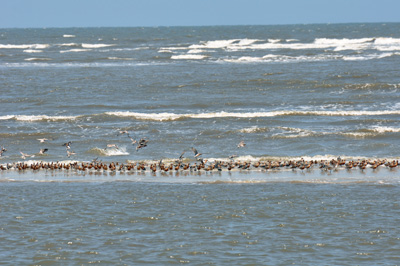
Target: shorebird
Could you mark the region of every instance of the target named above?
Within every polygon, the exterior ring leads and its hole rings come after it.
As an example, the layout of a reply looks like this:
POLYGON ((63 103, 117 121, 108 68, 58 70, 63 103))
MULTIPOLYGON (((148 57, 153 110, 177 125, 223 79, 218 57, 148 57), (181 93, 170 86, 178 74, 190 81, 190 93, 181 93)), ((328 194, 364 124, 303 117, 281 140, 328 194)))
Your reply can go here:
POLYGON ((107 144, 106 150, 108 148, 116 148, 118 151, 119 147, 115 144, 107 144))
POLYGON ((2 157, 3 153, 7 151, 8 150, 3 147, 5 146, 2 146, 0 150, 0 157, 2 157))
POLYGON ((197 151, 198 150, 193 147, 191 147, 191 148, 194 153, 194 157, 196 158, 202 155, 202 153, 200 153, 197 151))
POLYGON ((241 141, 237 146, 238 148, 242 148, 246 146, 245 142, 243 141, 241 141))
POLYGON ((30 155, 22 152, 19 153, 21 153, 21 157, 22 159, 26 159, 28 157, 34 157, 34 155, 30 155))
POLYGON ((141 148, 143 148, 147 146, 147 143, 149 141, 143 138, 141 139, 140 139, 137 145, 136 150, 137 151, 141 148))
POLYGON ((43 139, 36 139, 39 140, 40 143, 43 143, 47 141, 49 139, 45 138, 41 138, 43 139))
POLYGON ((72 155, 76 155, 76 153, 72 151, 67 150, 67 157, 70 157, 72 155))
POLYGON ((128 131, 124 130, 120 130, 118 134, 117 133, 118 137, 120 135, 127 134, 129 137, 129 135, 128 131))
POLYGON ((130 138, 132 146, 133 145, 137 143, 137 141, 136 140, 129 136, 131 135, 128 134, 129 139, 130 138))
POLYGON ((46 148, 43 149, 40 149, 39 154, 43 154, 49 150, 46 148))
POLYGON ((185 151, 183 152, 182 153, 179 157, 175 162, 178 163, 182 163, 184 157, 183 156, 185 153, 185 151))
POLYGON ((231 160, 232 160, 237 157, 239 156, 235 154, 234 155, 230 155, 228 158, 231 160))
POLYGON ((61 145, 66 147, 66 149, 70 149, 71 147, 72 142, 70 141, 69 142, 62 144, 64 145, 61 145))

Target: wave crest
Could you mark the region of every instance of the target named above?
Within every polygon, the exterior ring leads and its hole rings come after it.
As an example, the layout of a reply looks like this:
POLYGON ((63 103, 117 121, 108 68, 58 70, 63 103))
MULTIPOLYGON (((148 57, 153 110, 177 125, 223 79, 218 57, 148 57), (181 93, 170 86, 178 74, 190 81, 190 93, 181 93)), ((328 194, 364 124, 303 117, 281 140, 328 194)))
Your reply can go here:
POLYGON ((226 112, 222 111, 218 112, 203 113, 193 114, 179 114, 163 112, 164 113, 140 113, 127 111, 123 112, 106 112, 107 115, 110 115, 122 117, 131 117, 137 119, 160 121, 176 120, 181 119, 188 118, 199 119, 222 118, 230 117, 235 118, 251 118, 264 117, 287 116, 368 116, 391 115, 400 115, 400 110, 387 110, 385 111, 281 111, 259 112, 226 112))
POLYGON ((7 115, 5 116, 0 116, 0 120, 9 120, 13 119, 17 121, 33 122, 40 121, 48 121, 67 120, 73 120, 77 118, 77 116, 57 116, 37 115, 7 115))

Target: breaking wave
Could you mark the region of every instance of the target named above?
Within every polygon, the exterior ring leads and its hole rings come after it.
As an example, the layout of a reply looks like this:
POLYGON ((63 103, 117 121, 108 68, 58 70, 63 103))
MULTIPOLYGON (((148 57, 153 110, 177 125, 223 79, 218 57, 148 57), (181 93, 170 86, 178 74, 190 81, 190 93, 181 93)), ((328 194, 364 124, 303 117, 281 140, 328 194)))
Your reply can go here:
POLYGON ((224 117, 241 118, 273 117, 278 116, 368 116, 391 115, 400 115, 400 110, 395 110, 393 111, 282 111, 260 112, 225 112, 223 111, 219 112, 215 112, 194 114, 190 114, 160 113, 140 113, 127 111, 125 112, 106 112, 107 115, 110 115, 122 117, 131 117, 137 119, 147 120, 162 121, 175 120, 188 118, 197 119, 224 118, 224 117))
MULTIPOLYGON (((179 114, 166 112, 154 113, 143 113, 127 111, 123 111, 107 112, 100 114, 69 116, 30 115, 8 115, 0 116, 0 120, 11 120, 31 122, 42 121, 73 120, 85 116, 93 116, 104 115, 122 117, 132 118, 140 120, 165 121, 173 121, 181 119, 202 119, 225 118, 259 118, 266 117, 289 116, 371 116, 394 115, 400 115, 400 110, 388 110, 384 111, 281 111, 259 112, 224 112, 226 111, 203 113, 193 113, 179 114)), ((254 127, 241 130, 244 133, 249 133, 269 130, 267 129, 261 129, 254 127)), ((376 127, 375 131, 398 132, 397 129, 382 127, 376 127)))

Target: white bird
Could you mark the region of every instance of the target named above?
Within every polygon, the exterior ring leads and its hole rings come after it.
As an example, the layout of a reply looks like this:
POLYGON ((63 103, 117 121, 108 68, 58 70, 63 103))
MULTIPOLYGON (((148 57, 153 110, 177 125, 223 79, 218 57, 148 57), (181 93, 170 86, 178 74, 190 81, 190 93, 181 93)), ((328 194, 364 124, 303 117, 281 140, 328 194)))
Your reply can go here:
POLYGON ((243 141, 241 141, 237 146, 238 148, 242 148, 246 146, 245 142, 243 141))
POLYGON ((118 151, 119 147, 115 144, 107 144, 107 148, 105 149, 110 148, 116 148, 118 151))
POLYGON ((40 149, 39 154, 43 154, 49 150, 46 148, 43 149, 40 149))
POLYGON ((72 155, 76 155, 76 153, 72 151, 67 150, 67 156, 70 157, 72 155))
POLYGON ((36 139, 40 141, 40 143, 44 143, 45 142, 49 139, 46 138, 41 138, 43 139, 36 139))
POLYGON ((34 157, 34 155, 27 154, 22 152, 19 153, 21 153, 21 157, 22 159, 26 159, 28 157, 34 157))
POLYGON ((127 134, 129 137, 128 131, 124 130, 120 130, 118 134, 119 135, 127 134))

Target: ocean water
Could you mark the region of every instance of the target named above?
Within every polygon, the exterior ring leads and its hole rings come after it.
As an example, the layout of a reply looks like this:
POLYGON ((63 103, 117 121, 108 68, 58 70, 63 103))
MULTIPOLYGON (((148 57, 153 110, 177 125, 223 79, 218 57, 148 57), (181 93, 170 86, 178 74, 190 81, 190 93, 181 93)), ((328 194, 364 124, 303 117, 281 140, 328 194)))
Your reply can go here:
MULTIPOLYGON (((184 161, 194 163, 193 146, 209 161, 226 160, 233 154, 242 161, 326 160, 339 157, 348 160, 398 160, 400 143, 400 23, 381 23, 377 24, 338 24, 304 25, 129 28, 84 28, 0 29, 0 146, 7 150, 0 157, 3 166, 17 162, 89 162, 96 158, 103 162, 174 161, 184 152, 184 161), (129 137, 137 141, 142 138, 148 140, 147 146, 139 149, 129 137), (241 140, 247 144, 244 148, 237 148, 241 140), (72 142, 69 150, 62 144, 72 142), (43 155, 38 152, 44 148, 49 149, 43 155), (48 138, 43 144, 37 139, 48 138)), ((316 168, 304 171, 287 169, 220 172, 173 172, 152 174, 148 172, 79 172, 75 170, 0 171, 0 265, 142 265, 190 264, 199 265, 398 265, 400 260, 399 207, 399 169, 380 169, 325 171, 316 168)))
POLYGON ((399 24, 383 24, 349 24, 327 25, 191 27, 128 28, 6 29, 0 30, 0 86, 2 94, 0 105, 0 142, 8 151, 3 155, 2 162, 13 162, 21 159, 21 152, 34 155, 42 148, 49 148, 45 156, 35 155, 34 160, 57 161, 68 159, 63 143, 72 141, 72 149, 76 154, 71 159, 80 161, 91 160, 96 157, 108 161, 140 160, 177 158, 185 150, 185 158, 192 157, 191 146, 208 158, 226 158, 233 154, 255 158, 294 158, 309 157, 398 158, 400 126, 400 35, 399 24), (126 135, 118 135, 119 130, 127 130, 133 139, 148 138, 148 147, 137 151, 126 135), (242 140, 246 142, 246 149, 237 150, 237 144, 242 140), (108 144, 117 144, 120 150, 105 149, 108 144), (39 138, 50 139, 47 143, 38 143, 39 138))

